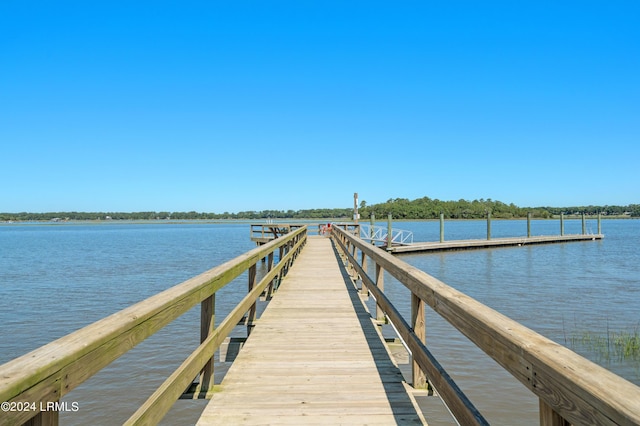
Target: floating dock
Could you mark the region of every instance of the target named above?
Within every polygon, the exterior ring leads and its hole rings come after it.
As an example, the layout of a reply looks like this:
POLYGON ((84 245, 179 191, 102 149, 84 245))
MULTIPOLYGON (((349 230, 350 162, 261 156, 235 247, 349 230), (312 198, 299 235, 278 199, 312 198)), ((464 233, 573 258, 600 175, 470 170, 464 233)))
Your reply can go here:
POLYGON ((576 234, 573 235, 535 236, 529 237, 517 237, 467 240, 457 240, 438 242, 422 242, 399 246, 394 246, 386 248, 387 252, 398 254, 402 253, 421 252, 432 252, 481 249, 500 247, 518 246, 583 241, 592 241, 604 239, 604 234, 576 234))

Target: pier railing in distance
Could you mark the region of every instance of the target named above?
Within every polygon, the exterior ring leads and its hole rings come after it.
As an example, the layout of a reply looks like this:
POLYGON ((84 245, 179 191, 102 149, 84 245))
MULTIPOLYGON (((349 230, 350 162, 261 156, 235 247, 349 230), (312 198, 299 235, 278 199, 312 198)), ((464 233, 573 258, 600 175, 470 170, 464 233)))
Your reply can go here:
POLYGON ((305 224, 267 223, 263 224, 250 224, 250 239, 258 244, 263 244, 281 236, 289 233, 305 226, 305 224))
POLYGON ((293 231, 173 287, 0 366, 0 401, 35 404, 36 410, 2 412, 1 425, 58 425, 58 411, 38 411, 38 407, 47 407, 48 403, 60 401, 62 397, 116 359, 199 303, 201 304, 201 343, 182 364, 148 399, 125 424, 157 424, 199 375, 199 383, 191 391, 192 397, 204 397, 213 390, 213 357, 216 350, 246 313, 248 325, 255 319, 257 300, 265 290, 269 295, 273 290, 274 280, 284 275, 307 240, 306 226, 293 231), (248 293, 218 326, 214 325, 216 292, 239 276, 248 270, 248 293), (267 274, 256 284, 257 262, 268 259, 267 274), (274 253, 278 249, 280 261, 274 264, 274 253))
POLYGON ((357 274, 376 300, 376 317, 381 320, 387 318, 392 322, 411 352, 413 359, 414 386, 420 387, 427 381, 436 388, 443 401, 460 424, 484 424, 484 419, 474 409, 425 347, 424 308, 428 306, 445 319, 529 389, 539 399, 540 425, 617 425, 640 424, 640 387, 614 374, 568 349, 533 331, 386 252, 366 242, 339 226, 333 226, 332 237, 343 253, 353 274, 357 274), (411 323, 404 320, 384 294, 383 276, 385 270, 411 291, 411 323), (367 265, 367 259, 371 260, 374 265, 367 265))

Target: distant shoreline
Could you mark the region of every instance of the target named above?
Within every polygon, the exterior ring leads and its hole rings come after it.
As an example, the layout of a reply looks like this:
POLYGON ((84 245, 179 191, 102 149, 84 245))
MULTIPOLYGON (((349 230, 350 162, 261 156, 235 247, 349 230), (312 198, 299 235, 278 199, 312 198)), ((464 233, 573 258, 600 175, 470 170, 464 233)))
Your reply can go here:
MULTIPOLYGON (((1 225, 22 224, 47 225, 80 224, 102 224, 106 225, 111 224, 164 224, 168 225, 177 224, 265 224, 272 223, 276 224, 293 223, 311 223, 346 222, 350 223, 354 222, 345 218, 311 218, 307 219, 271 218, 268 223, 266 219, 152 219, 84 219, 54 220, 50 219, 36 220, 16 220, 0 221, 1 225)), ((440 219, 430 219, 392 218, 392 222, 438 222, 440 219)), ((627 220, 639 220, 640 218, 626 215, 612 215, 606 216, 602 215, 600 219, 627 220)), ((445 218, 445 221, 485 221, 487 218, 445 218)), ((525 221, 527 217, 508 218, 492 217, 491 221, 501 221, 512 220, 525 221)), ((549 218, 532 218, 532 220, 539 221, 544 221, 559 220, 561 216, 557 215, 549 218)), ((571 220, 582 219, 581 215, 572 214, 563 216, 565 220, 571 220)), ((585 218, 592 220, 597 219, 597 215, 591 214, 585 214, 585 218)), ((362 224, 368 224, 370 219, 367 218, 358 220, 362 224)), ((376 218, 376 222, 386 222, 387 218, 376 218)))

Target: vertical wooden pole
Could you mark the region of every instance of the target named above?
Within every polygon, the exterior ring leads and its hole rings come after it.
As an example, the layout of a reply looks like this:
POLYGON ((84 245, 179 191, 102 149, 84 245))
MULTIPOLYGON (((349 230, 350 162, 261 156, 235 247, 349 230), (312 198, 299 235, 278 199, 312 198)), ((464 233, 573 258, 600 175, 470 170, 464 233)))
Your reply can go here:
MULTIPOLYGON (((201 338, 200 336, 201 344, 215 329, 215 293, 210 296, 201 302, 201 338)), ((201 392, 207 393, 214 386, 214 357, 208 360, 201 372, 200 380, 201 392)))
MULTIPOLYGON (((278 273, 276 277, 274 279, 274 284, 273 286, 274 290, 277 290, 279 286, 282 279, 284 272, 282 268, 278 273)), ((284 247, 280 246, 278 249, 279 252, 278 263, 282 262, 282 261, 284 254, 284 247)))
POLYGON ((529 211, 527 214, 527 237, 530 238, 531 236, 531 214, 529 211))
POLYGON ((390 248, 392 245, 392 214, 388 214, 387 229, 388 232, 387 237, 387 248, 390 248))
POLYGON ((563 236, 564 236, 564 213, 561 213, 560 218, 560 235, 563 236))
MULTIPOLYGON (((247 336, 249 336, 252 328, 253 328, 256 316, 256 303, 254 302, 249 309, 247 316, 247 336)), ((257 271, 255 263, 249 268, 248 273, 248 292, 252 291, 255 285, 256 279, 256 273, 257 271)))
MULTIPOLYGON (((354 265, 350 263, 350 268, 351 276, 353 277, 354 281, 356 281, 358 276, 354 265)), ((351 248, 351 255, 354 260, 357 261, 357 248, 354 243, 351 248)))
MULTIPOLYGON (((425 310, 425 304, 419 297, 412 293, 411 296, 411 325, 416 335, 422 343, 426 342, 425 310)), ((420 389, 427 387, 427 379, 425 374, 414 360, 412 360, 412 366, 413 388, 420 389)))
POLYGON ((444 242, 444 214, 442 213, 440 213, 440 241, 441 243, 444 242))
POLYGON ((354 193, 354 220, 355 224, 358 224, 359 220, 358 205, 358 193, 354 193))
MULTIPOLYGON (((368 266, 367 257, 363 251, 362 250, 360 251, 361 255, 361 263, 363 271, 368 275, 368 266)), ((365 284, 364 285, 364 280, 361 279, 361 291, 364 296, 368 297, 369 295, 369 291, 365 284)))
POLYGON ((346 264, 346 269, 349 276, 352 276, 352 273, 351 268, 352 270, 351 264, 348 260, 348 255, 351 251, 351 244, 349 240, 345 240, 344 245, 345 243, 345 252, 341 254, 344 255, 343 260, 346 264))
POLYGON ((597 231, 598 235, 602 234, 601 229, 601 212, 598 213, 597 222, 597 231))
POLYGON ((570 426, 570 423, 561 416, 556 412, 554 411, 552 407, 547 404, 541 398, 539 402, 540 426, 570 426))
MULTIPOLYGON (((34 417, 33 417, 23 424, 23 426, 59 426, 59 411, 42 411, 34 417)), ((42 403, 46 405, 46 402, 42 402, 42 403)))
POLYGON ((582 234, 585 235, 586 233, 586 227, 585 214, 586 213, 582 212, 582 234))
MULTIPOLYGON (((269 272, 272 270, 274 262, 274 253, 275 252, 271 251, 268 256, 267 268, 267 272, 269 272)), ((266 299, 270 299, 273 293, 274 287, 274 285, 275 277, 270 283, 267 289, 266 294, 266 299)))
MULTIPOLYGON (((380 265, 376 263, 375 271, 375 278, 376 286, 382 294, 384 291, 384 269, 380 265)), ((376 319, 379 321, 385 321, 385 316, 383 311, 380 306, 376 303, 376 319)))
POLYGON ((489 211, 487 211, 487 240, 491 240, 491 212, 489 211))
POLYGON ((375 226, 375 216, 374 212, 372 212, 370 218, 370 233, 371 243, 374 244, 375 244, 374 238, 375 232, 374 228, 375 226))

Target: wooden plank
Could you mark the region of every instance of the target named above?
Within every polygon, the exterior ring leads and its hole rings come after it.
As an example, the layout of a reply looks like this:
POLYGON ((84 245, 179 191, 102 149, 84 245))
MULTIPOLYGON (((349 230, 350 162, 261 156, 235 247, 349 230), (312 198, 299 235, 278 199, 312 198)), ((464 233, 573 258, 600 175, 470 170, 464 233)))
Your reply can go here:
POLYGON ((269 304, 220 386, 221 391, 214 394, 197 425, 222 424, 334 424, 346 423, 397 424, 424 424, 424 420, 404 387, 400 371, 390 358, 378 333, 359 300, 357 291, 345 277, 328 239, 312 237, 269 304))

